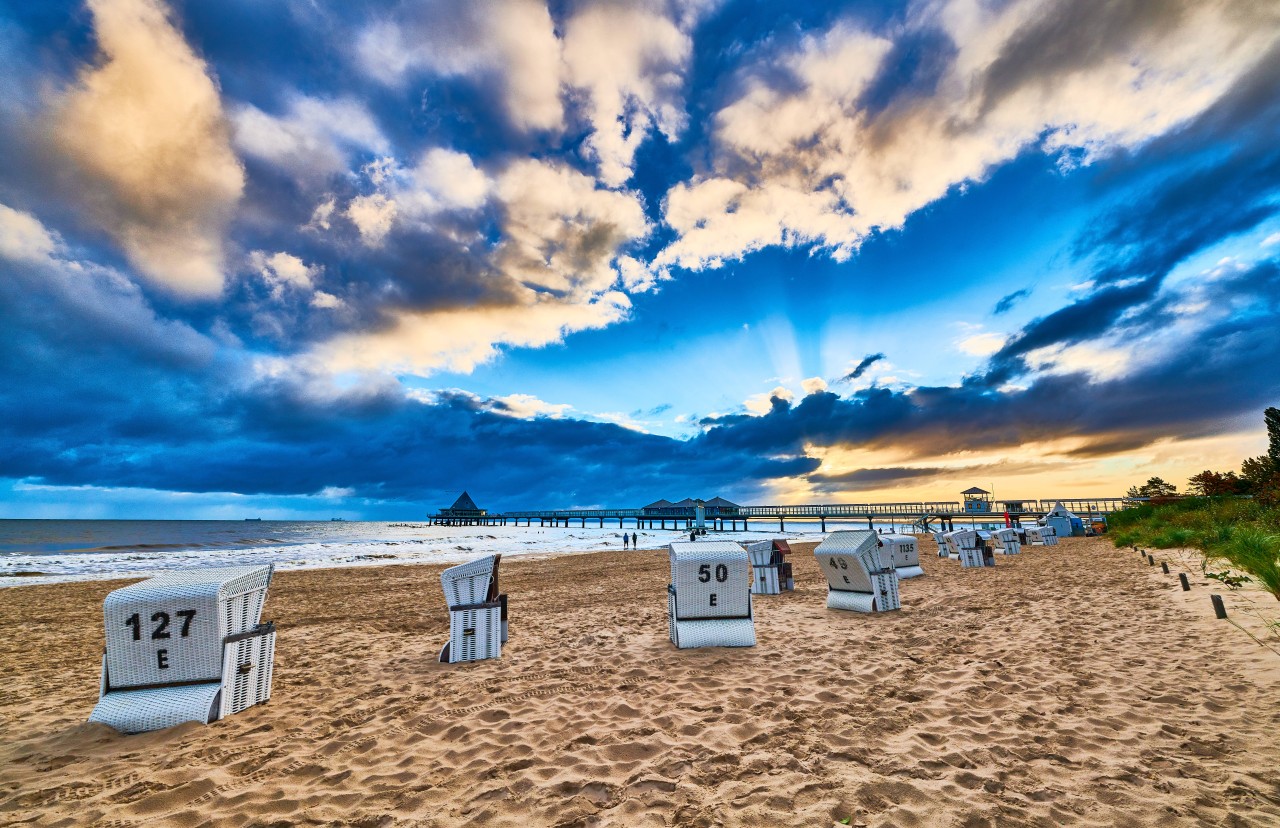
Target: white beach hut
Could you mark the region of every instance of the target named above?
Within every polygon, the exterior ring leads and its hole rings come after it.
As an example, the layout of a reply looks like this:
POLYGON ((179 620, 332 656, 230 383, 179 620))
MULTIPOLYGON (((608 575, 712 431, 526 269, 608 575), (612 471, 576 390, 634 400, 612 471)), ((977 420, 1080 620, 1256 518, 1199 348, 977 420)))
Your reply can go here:
POLYGON ((260 620, 273 570, 272 566, 249 566, 170 572, 112 591, 104 601, 105 647, 100 683, 100 698, 89 719, 128 733, 158 730, 186 722, 208 723, 266 701, 271 695, 276 627, 260 620))
POLYGON ((756 642, 752 609, 752 592, 749 554, 739 544, 726 541, 683 541, 670 543, 671 582, 668 587, 669 637, 678 648, 754 646, 756 642))
POLYGON ((501 657, 502 643, 508 641, 507 596, 499 592, 498 577, 501 555, 490 555, 444 570, 441 574, 441 580, 450 616, 450 639, 441 650, 439 661, 447 663, 454 663, 501 657))
POLYGON ((924 575, 924 571, 921 567, 919 561, 918 542, 914 536, 902 534, 886 534, 878 536, 883 547, 883 556, 887 555, 891 564, 895 569, 900 579, 916 577, 924 575))
POLYGON ((881 544, 877 533, 867 530, 833 532, 815 548, 814 554, 829 585, 827 608, 863 612, 880 612, 900 609, 899 578, 889 559, 889 554, 881 544))
POLYGON ((1021 551, 1021 545, 1017 529, 1012 528, 996 529, 991 532, 991 537, 994 544, 995 550, 1003 554, 1010 555, 1019 554, 1021 551))

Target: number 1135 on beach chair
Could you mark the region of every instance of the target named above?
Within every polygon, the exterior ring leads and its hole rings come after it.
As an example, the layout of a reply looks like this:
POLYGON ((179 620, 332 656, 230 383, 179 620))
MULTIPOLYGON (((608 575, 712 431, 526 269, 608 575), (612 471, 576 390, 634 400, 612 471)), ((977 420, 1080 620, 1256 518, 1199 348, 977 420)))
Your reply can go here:
POLYGON ((752 611, 750 563, 748 553, 738 544, 724 541, 670 543, 671 581, 668 587, 669 636, 678 648, 752 646, 756 644, 752 611))

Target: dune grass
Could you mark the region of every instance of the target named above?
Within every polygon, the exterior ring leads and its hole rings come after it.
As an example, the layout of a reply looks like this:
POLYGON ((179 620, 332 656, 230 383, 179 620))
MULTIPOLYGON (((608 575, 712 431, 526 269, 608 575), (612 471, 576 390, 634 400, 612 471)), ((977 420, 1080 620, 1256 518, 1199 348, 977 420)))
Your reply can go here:
POLYGON ((1280 600, 1280 508, 1268 507, 1242 498, 1187 498, 1160 505, 1143 504, 1114 513, 1109 517, 1111 536, 1116 547, 1195 548, 1204 554, 1206 562, 1222 561, 1250 577, 1280 600))

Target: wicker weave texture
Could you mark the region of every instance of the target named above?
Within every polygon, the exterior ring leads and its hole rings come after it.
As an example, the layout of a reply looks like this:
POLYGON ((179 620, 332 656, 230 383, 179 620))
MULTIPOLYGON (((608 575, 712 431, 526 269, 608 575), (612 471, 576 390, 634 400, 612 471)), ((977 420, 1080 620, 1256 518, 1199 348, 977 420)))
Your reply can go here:
POLYGON ((766 540, 748 544, 746 548, 750 557, 750 561, 753 566, 764 566, 776 563, 774 555, 774 545, 772 540, 766 540))
POLYGON ((755 646, 756 640, 753 619, 676 620, 675 593, 669 592, 669 631, 672 642, 680 649, 688 649, 706 647, 740 647, 755 646))
POLYGON ((780 577, 781 566, 774 564, 764 564, 762 565, 754 565, 752 569, 753 576, 751 592, 758 595, 777 595, 781 592, 780 577))
POLYGON ((231 715, 268 700, 271 694, 276 633, 272 627, 259 627, 258 634, 227 643, 224 651, 222 690, 219 717, 231 715))
POLYGON ((880 537, 884 551, 881 556, 890 558, 889 564, 895 568, 912 567, 919 567, 918 543, 914 537, 907 535, 888 534, 880 537))
POLYGON ((910 566, 906 567, 898 567, 895 569, 900 580, 923 576, 925 574, 922 568, 918 566, 910 566))
POLYGON ((220 680, 224 637, 253 629, 258 623, 273 569, 269 566, 222 568, 168 573, 111 592, 104 601, 104 622, 109 673, 112 687, 121 688, 132 686, 220 680))
POLYGON ((502 643, 502 632, 501 609, 498 605, 482 608, 450 611, 450 638, 445 653, 440 660, 450 663, 466 662, 501 657, 502 643))
POLYGON ((680 620, 738 618, 749 618, 751 614, 751 574, 748 554, 740 545, 729 542, 710 541, 706 542, 678 542, 670 544, 671 582, 675 589, 676 617, 680 620))
POLYGON ((88 721, 105 724, 123 733, 137 733, 163 729, 187 722, 206 723, 217 717, 218 697, 223 685, 219 682, 213 683, 110 693, 100 699, 88 721))
POLYGON ((459 606, 486 602, 490 591, 490 585, 498 559, 497 555, 490 555, 444 570, 441 574, 441 582, 448 606, 459 606))

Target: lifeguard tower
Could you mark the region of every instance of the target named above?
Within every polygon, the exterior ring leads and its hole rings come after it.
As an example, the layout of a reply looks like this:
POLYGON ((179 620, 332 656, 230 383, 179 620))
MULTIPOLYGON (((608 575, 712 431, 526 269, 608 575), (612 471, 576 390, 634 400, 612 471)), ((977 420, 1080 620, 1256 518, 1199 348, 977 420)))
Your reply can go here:
POLYGON ((964 513, 969 514, 992 514, 992 493, 977 487, 973 487, 962 492, 964 513))

